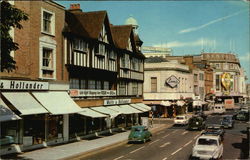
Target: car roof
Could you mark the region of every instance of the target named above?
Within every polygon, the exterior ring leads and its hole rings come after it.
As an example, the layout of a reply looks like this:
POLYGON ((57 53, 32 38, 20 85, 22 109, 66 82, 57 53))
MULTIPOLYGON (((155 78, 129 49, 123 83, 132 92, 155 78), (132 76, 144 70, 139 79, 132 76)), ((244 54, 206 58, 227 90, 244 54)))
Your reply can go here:
POLYGON ((210 139, 217 139, 215 140, 219 139, 219 135, 201 135, 202 136, 198 137, 199 140, 199 138, 210 139))

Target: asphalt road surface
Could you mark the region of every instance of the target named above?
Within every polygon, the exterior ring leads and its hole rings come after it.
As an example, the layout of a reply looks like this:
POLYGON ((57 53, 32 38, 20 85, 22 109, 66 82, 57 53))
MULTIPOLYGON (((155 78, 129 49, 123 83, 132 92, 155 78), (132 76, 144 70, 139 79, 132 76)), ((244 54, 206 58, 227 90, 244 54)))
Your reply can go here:
MULTIPOLYGON (((172 127, 164 129, 155 133, 150 141, 144 144, 140 143, 132 144, 122 144, 109 149, 109 148, 99 151, 95 151, 90 154, 86 155, 81 155, 75 159, 86 160, 168 160, 182 160, 189 159, 192 152, 192 148, 196 138, 200 135, 201 131, 187 131, 185 126, 172 126, 172 127)), ((224 141, 224 148, 223 159, 247 159, 249 148, 247 142, 246 128, 249 124, 245 122, 240 122, 236 121, 233 129, 226 129, 224 141)), ((209 124, 219 124, 221 119, 221 115, 212 115, 208 117, 206 123, 209 124)), ((231 114, 230 112, 226 114, 231 114)))

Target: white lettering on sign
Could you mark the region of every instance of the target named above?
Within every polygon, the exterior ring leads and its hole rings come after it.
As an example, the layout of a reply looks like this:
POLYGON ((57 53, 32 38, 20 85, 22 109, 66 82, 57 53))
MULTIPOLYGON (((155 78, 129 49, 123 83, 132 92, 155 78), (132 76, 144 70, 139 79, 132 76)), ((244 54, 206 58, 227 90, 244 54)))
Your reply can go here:
POLYGON ((113 105, 122 104, 126 104, 131 103, 131 99, 115 99, 111 100, 104 100, 104 105, 113 105))
POLYGON ((167 79, 165 83, 166 83, 171 87, 173 88, 177 86, 178 85, 180 81, 173 75, 171 76, 167 79))
POLYGON ((116 91, 114 90, 84 90, 72 89, 68 92, 70 92, 70 96, 73 97, 84 97, 99 96, 116 96, 116 91))
POLYGON ((28 81, 12 80, 0 80, 0 89, 3 90, 48 90, 49 88, 49 84, 48 82, 32 81, 28 81))

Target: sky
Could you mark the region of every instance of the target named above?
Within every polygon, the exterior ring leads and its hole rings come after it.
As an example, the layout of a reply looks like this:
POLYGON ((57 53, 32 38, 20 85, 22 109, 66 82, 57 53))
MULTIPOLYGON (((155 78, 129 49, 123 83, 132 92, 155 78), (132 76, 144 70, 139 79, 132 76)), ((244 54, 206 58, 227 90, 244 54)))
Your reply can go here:
POLYGON ((250 34, 249 30, 250 26, 250 6, 250 2, 247 0, 222 1, 224 0, 202 1, 204 0, 196 1, 169 1, 164 1, 56 1, 67 9, 69 9, 70 4, 79 3, 83 12, 106 10, 107 11, 110 22, 115 25, 121 25, 125 24, 126 19, 131 16, 137 20, 139 26, 138 31, 144 46, 167 47, 173 49, 173 55, 195 55, 200 54, 202 50, 205 52, 228 53, 235 53, 240 60, 241 66, 243 67, 248 78, 248 83, 250 83, 250 34))

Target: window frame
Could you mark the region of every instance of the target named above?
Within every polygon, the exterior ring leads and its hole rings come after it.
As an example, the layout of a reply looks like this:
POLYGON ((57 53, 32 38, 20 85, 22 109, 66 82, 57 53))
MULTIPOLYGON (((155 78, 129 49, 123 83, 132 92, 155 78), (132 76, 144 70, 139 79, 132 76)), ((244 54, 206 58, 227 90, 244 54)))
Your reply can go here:
POLYGON ((55 13, 46 9, 42 8, 41 9, 41 32, 45 34, 55 36, 55 13), (45 31, 44 28, 44 14, 45 12, 51 15, 51 16, 50 31, 45 31))

